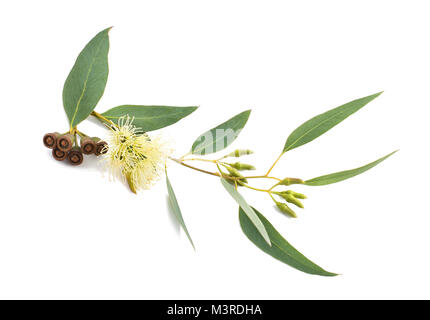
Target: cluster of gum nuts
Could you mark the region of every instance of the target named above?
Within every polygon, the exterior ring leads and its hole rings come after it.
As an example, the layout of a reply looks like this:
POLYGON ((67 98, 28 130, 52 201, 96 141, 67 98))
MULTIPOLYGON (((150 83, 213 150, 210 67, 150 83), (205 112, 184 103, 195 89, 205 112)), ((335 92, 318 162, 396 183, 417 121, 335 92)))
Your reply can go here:
POLYGON ((80 136, 80 142, 78 146, 77 136, 70 133, 62 134, 55 132, 45 134, 43 138, 43 142, 46 147, 52 150, 52 154, 53 158, 59 161, 63 161, 67 158, 72 165, 80 165, 83 161, 83 154, 89 155, 90 154, 94 154, 98 156, 107 152, 108 146, 106 142, 97 137, 80 136))

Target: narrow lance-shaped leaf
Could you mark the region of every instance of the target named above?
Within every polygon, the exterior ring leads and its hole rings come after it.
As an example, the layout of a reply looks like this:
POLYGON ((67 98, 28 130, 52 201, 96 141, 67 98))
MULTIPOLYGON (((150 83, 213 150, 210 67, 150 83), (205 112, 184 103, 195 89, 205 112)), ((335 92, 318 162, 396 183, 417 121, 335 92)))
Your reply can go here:
POLYGON ((198 137, 193 144, 191 149, 191 153, 194 154, 203 155, 217 152, 224 149, 229 145, 236 139, 239 134, 241 130, 245 125, 249 117, 251 110, 247 110, 235 116, 227 121, 208 131, 198 137))
POLYGON ((255 228, 267 246, 271 246, 270 238, 262 222, 258 216, 254 211, 247 203, 240 193, 236 189, 236 188, 227 181, 221 177, 221 182, 225 188, 233 198, 237 202, 249 219, 250 222, 255 228))
POLYGON ((170 182, 167 176, 167 171, 166 173, 166 181, 170 205, 177 219, 187 236, 190 242, 194 249, 195 249, 193 242, 186 226, 176 197, 170 182))
POLYGON ((194 112, 197 108, 196 106, 186 107, 162 106, 156 106, 152 105, 148 106, 142 105, 122 105, 110 109, 102 114, 105 117, 117 124, 120 117, 128 115, 134 119, 133 124, 146 132, 163 128, 171 125, 194 112))
POLYGON ((108 63, 109 39, 108 34, 110 27, 97 34, 84 48, 79 55, 65 82, 63 90, 63 102, 64 108, 69 120, 70 126, 74 127, 89 116, 94 109, 104 92, 108 76, 108 63))
POLYGON ((342 181, 351 178, 364 172, 372 168, 389 157, 393 154, 399 150, 397 150, 375 161, 361 167, 325 175, 311 179, 305 181, 304 184, 311 186, 319 186, 326 185, 342 181))
POLYGON ((381 94, 381 92, 355 100, 323 113, 307 121, 293 131, 287 139, 283 151, 283 153, 307 143, 313 140, 326 132, 366 105, 381 94))
POLYGON ((266 253, 286 264, 287 264, 294 268, 306 273, 324 276, 336 276, 337 274, 326 271, 308 259, 283 238, 268 220, 259 212, 255 208, 253 209, 264 225, 269 235, 272 245, 268 245, 244 211, 242 208, 239 208, 239 217, 241 228, 250 241, 254 243, 259 248, 266 253))

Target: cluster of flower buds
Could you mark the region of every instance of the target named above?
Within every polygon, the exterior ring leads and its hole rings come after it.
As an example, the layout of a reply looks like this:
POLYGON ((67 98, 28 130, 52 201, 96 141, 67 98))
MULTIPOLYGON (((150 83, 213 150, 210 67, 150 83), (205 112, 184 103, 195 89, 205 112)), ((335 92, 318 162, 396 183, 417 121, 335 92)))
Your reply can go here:
MULTIPOLYGON (((240 171, 249 170, 255 170, 255 167, 249 164, 242 163, 238 162, 232 163, 220 162, 221 165, 225 168, 226 168, 229 173, 229 176, 232 177, 237 178, 241 178, 234 181, 240 185, 241 185, 248 182, 246 178, 240 173, 240 171)), ((253 154, 253 151, 252 151, 248 149, 238 149, 220 158, 223 159, 230 157, 240 157, 246 155, 253 154)))
POLYGON ((227 170, 229 172, 229 176, 232 177, 239 178, 241 179, 236 180, 239 184, 246 183, 248 182, 246 178, 236 169, 226 164, 223 164, 223 165, 227 170))
POLYGON ((52 151, 53 158, 59 161, 63 161, 67 158, 72 165, 80 165, 83 161, 83 154, 89 155, 90 154, 94 154, 98 156, 107 152, 107 143, 99 138, 95 137, 82 136, 78 145, 77 136, 70 133, 62 134, 55 132, 45 134, 43 138, 43 142, 46 147, 53 150, 52 151))
MULTIPOLYGON (((297 199, 306 199, 306 196, 303 194, 295 192, 291 190, 286 190, 288 191, 272 192, 272 193, 277 195, 282 198, 287 202, 295 205, 300 208, 304 208, 303 204, 297 199)), ((276 205, 280 210, 281 211, 292 217, 296 218, 297 216, 295 212, 285 203, 274 200, 276 205)))
MULTIPOLYGON (((278 179, 278 182, 268 190, 261 190, 269 193, 279 210, 291 217, 297 218, 296 213, 289 207, 287 203, 292 204, 300 208, 305 208, 299 199, 306 199, 306 196, 300 193, 295 192, 291 190, 281 191, 273 191, 271 190, 278 186, 289 186, 295 184, 302 184, 305 182, 301 179, 295 178, 286 178, 282 179, 278 179), (273 194, 281 198, 285 202, 278 201, 271 195, 273 194)), ((224 167, 228 172, 227 176, 237 179, 231 179, 227 181, 238 186, 243 186, 248 183, 247 178, 240 172, 246 170, 255 170, 255 167, 249 164, 238 162, 231 163, 220 161, 218 161, 229 157, 233 157, 237 158, 243 156, 248 155, 253 153, 253 151, 246 149, 238 149, 218 159, 217 163, 224 167)), ((268 177, 267 176, 254 176, 254 178, 259 177, 268 177)))

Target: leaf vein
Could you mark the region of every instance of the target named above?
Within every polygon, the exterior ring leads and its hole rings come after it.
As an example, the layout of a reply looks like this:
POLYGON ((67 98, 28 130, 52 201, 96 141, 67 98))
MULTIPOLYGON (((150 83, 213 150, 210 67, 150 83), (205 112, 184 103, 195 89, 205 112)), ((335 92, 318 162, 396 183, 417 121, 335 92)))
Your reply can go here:
POLYGON ((102 42, 100 40, 96 50, 96 54, 94 56, 90 65, 90 67, 87 73, 82 92, 78 100, 75 110, 74 114, 70 123, 72 127, 80 106, 80 104, 86 91, 87 83, 89 79, 89 77, 93 68, 94 63, 98 54, 99 53, 102 42))
POLYGON ((314 130, 322 125, 328 121, 341 114, 345 112, 346 111, 341 111, 337 113, 336 113, 331 117, 328 118, 317 125, 313 127, 307 131, 302 135, 294 141, 294 143, 289 146, 284 152, 284 153, 290 150, 291 150, 292 147, 297 144, 297 142, 305 136, 310 132, 314 130))

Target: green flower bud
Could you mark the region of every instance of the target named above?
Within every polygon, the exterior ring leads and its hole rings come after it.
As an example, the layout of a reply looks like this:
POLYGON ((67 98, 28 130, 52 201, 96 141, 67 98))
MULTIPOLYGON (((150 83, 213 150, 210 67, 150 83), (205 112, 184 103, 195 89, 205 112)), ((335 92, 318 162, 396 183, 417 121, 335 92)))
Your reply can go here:
POLYGON ((244 179, 240 179, 238 182, 240 181, 246 183, 247 183, 247 179, 245 179, 241 173, 236 169, 228 166, 225 166, 225 167, 229 172, 232 177, 235 177, 242 178, 244 179))
POLYGON ((226 157, 239 157, 245 155, 253 154, 254 152, 252 150, 246 149, 238 149, 228 154, 226 157))
POLYGON ((288 202, 294 204, 299 207, 302 208, 304 208, 303 204, 296 198, 304 199, 307 197, 302 194, 289 190, 287 191, 277 192, 274 193, 276 194, 284 199, 288 202))
POLYGON ((304 208, 303 204, 297 199, 292 195, 290 194, 286 194, 286 195, 282 197, 288 202, 293 204, 301 208, 304 208))
POLYGON ((307 198, 306 195, 292 191, 293 190, 289 190, 285 192, 288 194, 290 194, 296 198, 302 199, 306 199, 307 198))
POLYGON ((131 173, 127 173, 126 176, 126 180, 128 184, 130 189, 133 193, 137 194, 136 187, 131 175, 129 174, 131 173))
POLYGON ((280 185, 286 185, 286 186, 294 184, 302 184, 305 182, 301 179, 295 178, 286 178, 284 179, 277 184, 280 185))
POLYGON ((234 162, 236 163, 230 163, 228 164, 229 166, 238 170, 255 170, 255 167, 251 165, 238 162, 234 162))
POLYGON ((289 208, 287 204, 279 202, 276 202, 277 207, 281 210, 280 211, 294 218, 297 218, 297 216, 295 212, 290 208, 289 208))

